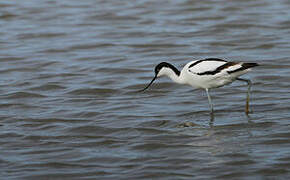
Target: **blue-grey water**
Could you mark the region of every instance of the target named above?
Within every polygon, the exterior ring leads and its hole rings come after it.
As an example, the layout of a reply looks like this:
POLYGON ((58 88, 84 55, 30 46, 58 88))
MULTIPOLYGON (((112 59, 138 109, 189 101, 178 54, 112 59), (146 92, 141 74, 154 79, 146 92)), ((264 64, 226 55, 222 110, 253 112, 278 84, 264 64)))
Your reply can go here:
POLYGON ((110 0, 22 0, 2 0, 0 6, 0 179, 165 179, 289 179, 290 175, 290 75, 290 3, 286 0, 245 0, 241 1, 217 0, 202 1, 192 0, 143 0, 139 1, 129 0, 124 1, 110 0), (152 79, 154 66, 163 61, 170 62, 180 69, 189 61, 216 56, 231 61, 257 62, 261 65, 243 77, 252 80, 251 108, 253 112, 247 117, 244 112, 245 100, 247 87, 243 82, 237 82, 211 91, 212 97, 216 110, 213 125, 209 124, 209 109, 206 93, 202 90, 194 90, 190 87, 177 85, 165 78, 159 80, 145 93, 136 93, 152 79))

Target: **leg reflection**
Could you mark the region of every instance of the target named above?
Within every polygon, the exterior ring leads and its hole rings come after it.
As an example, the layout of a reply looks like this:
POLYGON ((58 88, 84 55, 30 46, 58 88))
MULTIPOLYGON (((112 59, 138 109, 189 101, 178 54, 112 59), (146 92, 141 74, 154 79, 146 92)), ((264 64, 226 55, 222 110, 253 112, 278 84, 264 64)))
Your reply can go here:
POLYGON ((210 113, 210 117, 209 126, 212 127, 213 127, 214 121, 214 113, 212 112, 210 113))

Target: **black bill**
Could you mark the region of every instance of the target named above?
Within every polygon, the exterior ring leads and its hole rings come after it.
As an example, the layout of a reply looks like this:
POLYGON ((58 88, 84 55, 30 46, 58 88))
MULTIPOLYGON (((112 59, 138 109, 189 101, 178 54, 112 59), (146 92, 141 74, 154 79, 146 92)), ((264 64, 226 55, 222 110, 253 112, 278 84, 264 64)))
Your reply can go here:
POLYGON ((154 82, 157 77, 156 75, 149 84, 143 89, 138 92, 143 92, 144 91, 148 88, 149 88, 150 85, 154 82))

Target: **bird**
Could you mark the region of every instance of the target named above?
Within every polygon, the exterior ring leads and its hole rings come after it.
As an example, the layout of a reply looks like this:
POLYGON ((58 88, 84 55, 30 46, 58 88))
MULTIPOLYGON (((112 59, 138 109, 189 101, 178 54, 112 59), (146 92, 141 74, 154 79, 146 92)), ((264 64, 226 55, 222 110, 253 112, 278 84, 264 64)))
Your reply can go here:
POLYGON ((176 83, 188 85, 198 89, 204 89, 207 95, 210 108, 211 117, 213 117, 214 112, 214 108, 211 97, 209 91, 210 89, 217 88, 230 84, 234 81, 241 81, 247 83, 248 88, 247 92, 246 101, 245 112, 248 116, 249 112, 250 90, 252 85, 252 83, 250 79, 239 78, 243 75, 250 71, 254 67, 259 66, 259 63, 236 62, 228 61, 223 59, 215 58, 205 58, 207 59, 195 60, 190 62, 185 65, 181 71, 171 64, 167 62, 162 62, 157 65, 154 70, 155 74, 154 78, 151 81, 145 88, 138 92, 142 92, 149 88, 152 83, 159 77, 166 76, 176 83))

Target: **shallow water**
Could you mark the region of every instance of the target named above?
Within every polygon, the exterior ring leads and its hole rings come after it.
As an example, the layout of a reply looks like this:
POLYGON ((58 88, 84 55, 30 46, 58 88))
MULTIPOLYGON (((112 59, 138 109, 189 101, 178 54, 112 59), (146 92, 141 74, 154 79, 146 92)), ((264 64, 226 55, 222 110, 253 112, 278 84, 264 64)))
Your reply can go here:
POLYGON ((258 179, 285 179, 290 177, 290 115, 289 111, 290 67, 289 53, 290 43, 290 2, 282 0, 275 1, 265 0, 243 1, 188 1, 136 1, 50 0, 28 0, 24 1, 0 1, 0 174, 7 179, 258 179), (262 64, 244 77, 253 81, 251 105, 253 112, 248 118, 244 113, 246 90, 245 84, 239 82, 211 91, 216 110, 214 123, 210 127, 207 98, 204 91, 174 84, 164 77, 143 94, 134 92, 143 88, 152 79, 154 66, 160 62, 166 61, 176 65, 179 69, 189 61, 207 57, 216 57, 234 61, 256 62, 262 64))

